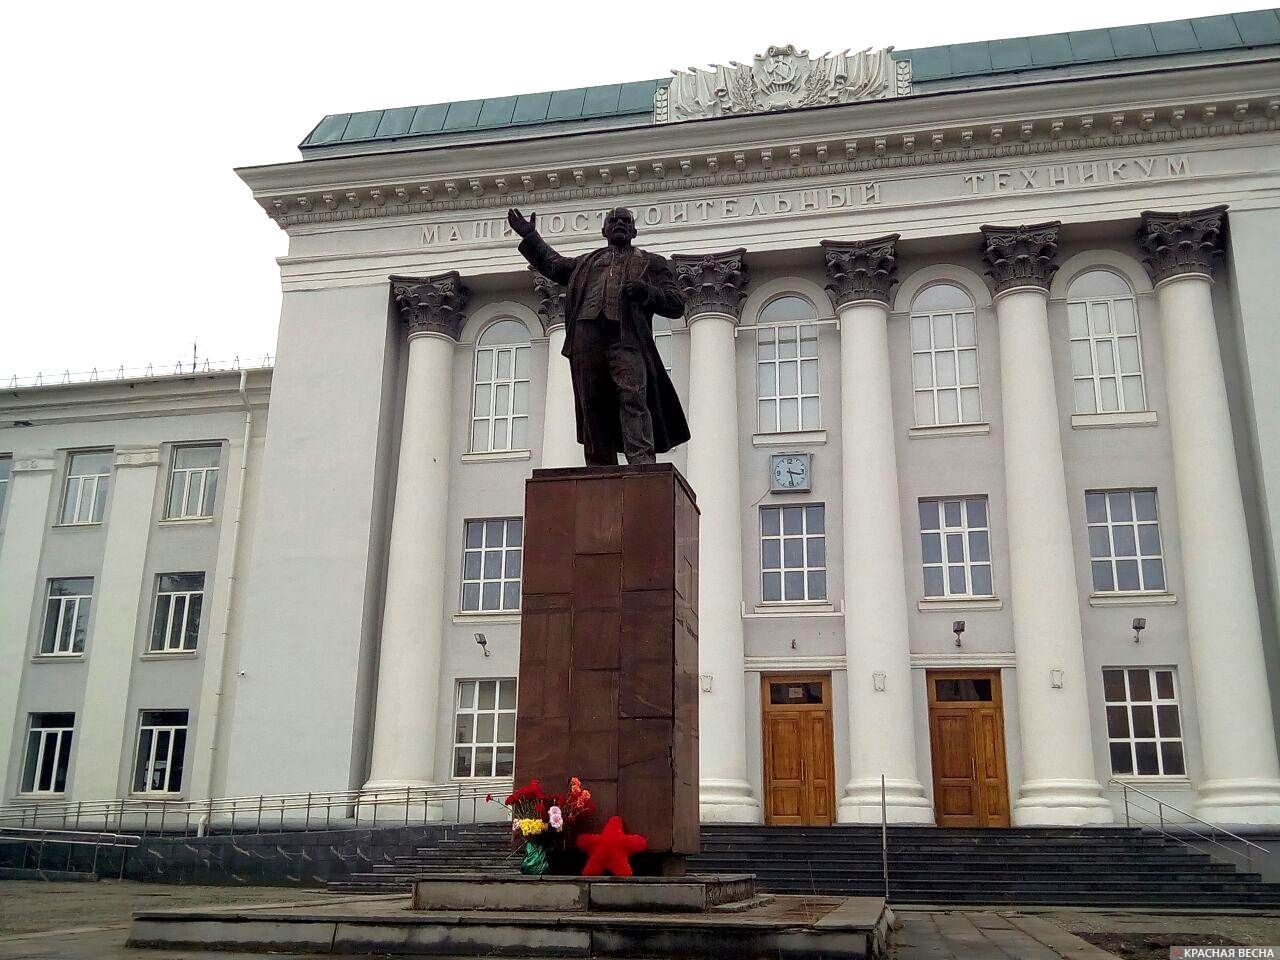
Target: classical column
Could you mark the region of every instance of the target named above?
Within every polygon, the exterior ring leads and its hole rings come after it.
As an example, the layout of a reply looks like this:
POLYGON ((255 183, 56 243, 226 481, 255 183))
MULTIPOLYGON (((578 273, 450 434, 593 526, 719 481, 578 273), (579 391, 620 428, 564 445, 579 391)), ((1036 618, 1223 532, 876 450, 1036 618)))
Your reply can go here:
POLYGON ((1114 813, 1101 791, 1094 766, 1078 591, 1060 433, 1061 425, 1053 373, 1048 320, 1048 287, 1056 268, 1058 222, 1024 226, 983 226, 983 253, 993 292, 998 323, 1011 591, 1023 779, 1012 815, 1017 825, 1065 825, 1111 822, 1114 813))
POLYGON ((364 788, 369 792, 433 784, 436 747, 441 655, 444 628, 448 490, 451 450, 454 350, 465 319, 464 310, 469 294, 456 271, 429 278, 391 277, 392 293, 400 318, 408 330, 409 352, 396 489, 389 548, 370 777, 364 788))
MULTIPOLYGON (((140 610, 149 610, 150 597, 144 574, 160 466, 159 449, 154 446, 120 446, 115 452, 101 573, 94 587, 93 625, 86 652, 87 670, 83 711, 77 722, 74 786, 74 795, 78 800, 118 796, 121 786, 120 741, 123 734, 129 755, 126 777, 131 776, 137 716, 127 713, 132 670, 137 660, 136 650, 140 610), (140 582, 146 584, 147 594, 139 590, 140 582)), ((193 796, 189 758, 182 786, 193 796)), ((189 718, 199 727, 202 718, 195 714, 189 718)))
POLYGON ((568 359, 562 353, 565 341, 565 309, 566 291, 564 287, 535 272, 534 284, 539 300, 538 312, 548 343, 541 467, 546 468, 584 465, 583 449, 577 440, 574 396, 568 359))
POLYGON ((760 822, 763 810, 747 779, 744 638, 742 619, 743 557, 735 333, 747 282, 743 248, 723 253, 672 258, 676 279, 686 300, 685 318, 690 330, 690 361, 688 479, 695 492, 701 514, 699 548, 699 671, 702 677, 699 711, 700 818, 705 822, 760 822))
POLYGON ((887 818, 893 822, 933 823, 932 809, 916 770, 915 717, 909 655, 908 610, 893 418, 888 339, 889 296, 896 279, 896 234, 861 242, 822 241, 829 281, 827 288, 840 319, 840 343, 844 585, 843 609, 848 681, 851 775, 838 806, 839 822, 879 822, 881 818, 881 779, 883 775, 887 818))
POLYGON ((1196 813, 1212 822, 1236 824, 1280 824, 1280 777, 1249 542, 1211 293, 1214 259, 1224 253, 1225 206, 1182 213, 1143 212, 1138 237, 1157 295, 1161 319, 1190 651, 1200 729, 1203 776, 1197 788, 1196 813))

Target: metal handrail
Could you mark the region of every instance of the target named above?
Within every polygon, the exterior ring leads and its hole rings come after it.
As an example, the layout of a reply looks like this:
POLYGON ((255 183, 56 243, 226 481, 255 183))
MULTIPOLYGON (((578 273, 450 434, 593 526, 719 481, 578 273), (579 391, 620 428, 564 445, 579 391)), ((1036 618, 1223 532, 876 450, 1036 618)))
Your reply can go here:
POLYGON ((441 822, 450 823, 477 822, 480 803, 490 795, 493 784, 470 786, 460 784, 378 790, 349 790, 228 797, 193 800, 130 798, 52 802, 37 800, 0 805, 0 829, 16 823, 18 828, 57 821, 64 828, 88 823, 122 830, 127 821, 131 828, 141 827, 141 835, 178 833, 202 836, 214 829, 257 835, 265 830, 309 829, 315 826, 344 829, 383 825, 441 822), (469 822, 464 816, 465 801, 472 801, 469 822))
POLYGON ((1157 807, 1153 810, 1135 802, 1133 806, 1147 813, 1154 813, 1158 818, 1158 825, 1138 819, 1140 825, 1155 829, 1161 834, 1186 846, 1198 849, 1194 843, 1179 835, 1168 831, 1165 825, 1176 826, 1191 833, 1198 839, 1212 844, 1233 857, 1243 857, 1247 870, 1252 873, 1253 858, 1250 851, 1255 850, 1266 856, 1271 855, 1268 849, 1218 825, 1209 822, 1117 778, 1111 778, 1109 784, 1121 787, 1124 801, 1126 826, 1132 826, 1129 793, 1133 792, 1155 803, 1157 807), (1216 838, 1215 832, 1243 845, 1244 849, 1243 855, 1216 838), (1188 819, 1180 822, 1167 821, 1165 815, 1166 809, 1188 819), (1187 821, 1199 824, 1211 832, 1207 835, 1191 827, 1187 821))

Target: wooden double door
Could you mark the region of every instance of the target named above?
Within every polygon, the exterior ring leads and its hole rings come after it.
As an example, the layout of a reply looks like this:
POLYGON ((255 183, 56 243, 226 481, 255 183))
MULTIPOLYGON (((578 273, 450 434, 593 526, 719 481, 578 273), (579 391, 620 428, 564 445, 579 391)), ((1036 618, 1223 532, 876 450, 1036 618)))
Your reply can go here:
POLYGON ((831 680, 829 675, 788 675, 762 675, 763 744, 766 823, 782 825, 830 825, 835 820, 835 804, 831 680))
POLYGON ((928 699, 936 825, 942 827, 1009 826, 1009 797, 1003 731, 1003 713, 999 671, 975 670, 927 671, 928 699))

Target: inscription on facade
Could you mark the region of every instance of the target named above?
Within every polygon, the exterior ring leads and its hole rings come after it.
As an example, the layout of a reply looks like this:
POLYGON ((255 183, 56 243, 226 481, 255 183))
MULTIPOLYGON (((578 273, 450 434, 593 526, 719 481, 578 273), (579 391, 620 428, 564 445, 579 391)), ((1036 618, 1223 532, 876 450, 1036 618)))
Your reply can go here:
MULTIPOLYGON (((960 174, 922 175, 816 188, 782 190, 631 206, 639 225, 655 228, 806 215, 884 205, 903 206, 1030 190, 1052 191, 1134 183, 1146 180, 1180 178, 1190 175, 1190 155, 1179 154, 1067 163, 1027 165, 960 174)), ((509 241, 514 235, 503 215, 477 219, 435 222, 422 225, 421 242, 428 247, 509 241)), ((548 237, 585 238, 599 234, 605 210, 539 213, 539 230, 548 237)))

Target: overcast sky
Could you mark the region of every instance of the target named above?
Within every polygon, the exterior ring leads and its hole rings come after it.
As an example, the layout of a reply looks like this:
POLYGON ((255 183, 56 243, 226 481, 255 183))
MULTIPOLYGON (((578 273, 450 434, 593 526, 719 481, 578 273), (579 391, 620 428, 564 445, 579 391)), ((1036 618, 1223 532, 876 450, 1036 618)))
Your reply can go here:
POLYGON ((813 53, 891 45, 902 48, 1154 21, 1251 9, 1249 3, 1171 0, 986 3, 699 0, 662 4, 649 0, 429 3, 227 0, 209 3, 61 3, 54 0, 13 0, 4 16, 5 51, 0 63, 4 226, 0 236, 3 312, 0 316, 0 377, 167 364, 190 357, 195 340, 202 358, 225 359, 274 353, 280 300, 276 257, 286 252, 286 237, 253 201, 232 167, 297 160, 296 145, 325 114, 656 78, 674 69, 749 58, 772 44, 792 43, 813 53))

